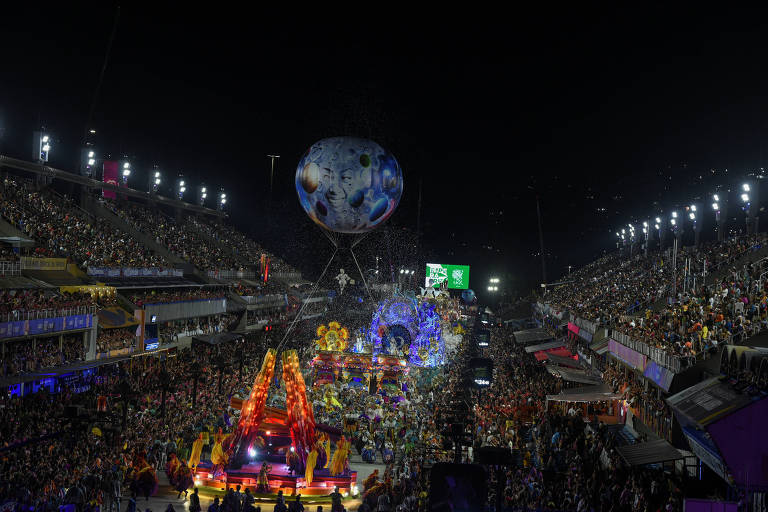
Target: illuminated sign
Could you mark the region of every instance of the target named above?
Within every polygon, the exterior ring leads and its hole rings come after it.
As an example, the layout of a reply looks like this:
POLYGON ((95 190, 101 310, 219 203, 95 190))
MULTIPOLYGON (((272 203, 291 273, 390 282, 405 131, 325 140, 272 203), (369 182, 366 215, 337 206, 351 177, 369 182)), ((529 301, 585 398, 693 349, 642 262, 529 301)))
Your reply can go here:
POLYGON ((447 289, 469 289, 469 277, 470 267, 466 265, 439 264, 427 263, 425 282, 425 287, 430 287, 439 288, 443 283, 447 283, 447 289))

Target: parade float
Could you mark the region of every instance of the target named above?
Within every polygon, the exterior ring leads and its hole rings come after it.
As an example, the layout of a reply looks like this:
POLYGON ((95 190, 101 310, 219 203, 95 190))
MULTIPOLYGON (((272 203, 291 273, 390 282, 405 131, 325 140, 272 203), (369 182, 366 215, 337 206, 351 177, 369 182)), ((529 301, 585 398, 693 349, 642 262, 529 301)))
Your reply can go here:
POLYGON ((339 381, 353 388, 367 388, 370 382, 372 367, 372 358, 370 352, 363 352, 369 345, 362 342, 359 335, 355 343, 350 343, 350 337, 349 330, 334 320, 327 325, 319 325, 316 331, 318 337, 314 340, 316 354, 310 363, 314 387, 322 387, 339 381))
POLYGON ((356 472, 350 470, 348 464, 349 442, 334 429, 323 425, 316 425, 311 402, 307 398, 305 383, 300 371, 298 356, 294 350, 282 352, 282 378, 286 394, 286 406, 284 410, 266 406, 270 382, 274 379, 277 354, 273 348, 266 354, 260 370, 256 377, 248 399, 233 398, 230 406, 241 411, 237 426, 231 435, 217 438, 222 452, 215 458, 216 446, 212 452, 212 461, 200 461, 195 468, 195 484, 221 489, 238 484, 255 490, 256 494, 273 495, 280 491, 285 495, 328 495, 337 487, 344 494, 356 494, 356 472), (331 444, 337 448, 331 457, 331 444))

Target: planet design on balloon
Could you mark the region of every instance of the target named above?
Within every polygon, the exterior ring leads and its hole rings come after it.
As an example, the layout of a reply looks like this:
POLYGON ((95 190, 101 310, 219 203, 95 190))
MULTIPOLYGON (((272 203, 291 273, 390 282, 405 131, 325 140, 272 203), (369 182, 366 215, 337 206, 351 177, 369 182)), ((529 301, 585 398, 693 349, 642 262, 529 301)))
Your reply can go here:
POLYGON ((328 230, 343 233, 362 233, 372 230, 389 218, 397 207, 403 193, 403 175, 399 164, 393 155, 374 141, 352 137, 333 137, 318 141, 309 148, 300 161, 296 171, 295 186, 301 206, 313 221, 328 230))

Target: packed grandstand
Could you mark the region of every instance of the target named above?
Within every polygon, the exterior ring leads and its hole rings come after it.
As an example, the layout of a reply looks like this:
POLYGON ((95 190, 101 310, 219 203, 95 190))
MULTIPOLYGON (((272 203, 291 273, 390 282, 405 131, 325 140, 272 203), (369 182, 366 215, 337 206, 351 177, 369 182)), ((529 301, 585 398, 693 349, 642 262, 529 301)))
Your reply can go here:
MULTIPOLYGON (((454 461, 484 465, 488 470, 486 503, 508 510, 683 510, 684 498, 739 501, 738 488, 709 474, 702 485, 702 471, 667 398, 699 383, 688 371, 719 373, 723 345, 745 345, 768 327, 768 253, 764 234, 742 235, 673 252, 668 248, 635 254, 619 249, 570 274, 565 284, 509 308, 528 311, 522 320, 500 310, 486 323, 478 305, 445 298, 445 335, 458 339, 441 366, 414 367, 408 372, 384 368, 378 387, 370 374, 362 387, 355 371, 363 356, 340 352, 330 358, 339 367, 347 356, 356 358, 343 379, 339 370, 320 371, 325 360, 312 342, 330 329, 353 338, 365 325, 330 327, 333 293, 318 302, 304 292, 298 271, 217 216, 174 211, 128 199, 71 198, 19 176, 5 174, 0 189, 0 218, 20 242, 0 245, 0 375, 5 391, 0 397, 0 501, 25 510, 123 509, 159 491, 180 497, 197 486, 205 506, 221 497, 221 509, 234 512, 280 503, 266 473, 244 484, 243 492, 215 487, 221 438, 237 430, 240 404, 254 393, 270 348, 296 351, 307 382, 307 400, 328 435, 327 460, 340 476, 360 475, 341 495, 328 488, 331 510, 427 511, 429 502, 438 503, 430 472, 438 463, 454 461), (625 447, 661 442, 672 455, 633 464, 625 447), (478 358, 494 362, 487 380, 467 380, 478 358), (476 333, 488 328, 489 342, 478 346, 476 333), (192 470, 207 461, 214 466, 193 475, 192 470), (486 453, 504 454, 488 463, 486 453)), ((759 367, 738 366, 729 376, 746 394, 765 396, 759 367)), ((267 407, 286 410, 293 390, 276 378, 266 381, 267 407)))

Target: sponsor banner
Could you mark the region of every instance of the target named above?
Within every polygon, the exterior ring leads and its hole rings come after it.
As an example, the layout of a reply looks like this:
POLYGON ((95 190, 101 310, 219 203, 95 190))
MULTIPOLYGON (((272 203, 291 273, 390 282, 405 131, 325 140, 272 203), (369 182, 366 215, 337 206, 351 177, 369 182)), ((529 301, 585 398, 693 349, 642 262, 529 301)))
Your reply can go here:
POLYGON ((643 371, 646 365, 646 356, 617 342, 616 340, 610 339, 608 345, 608 349, 612 354, 634 368, 643 371))
POLYGON ((74 315, 72 316, 68 316, 64 318, 65 330, 81 329, 90 328, 92 325, 92 315, 74 315))
POLYGON ((568 322, 568 331, 572 332, 577 335, 579 334, 579 327, 575 324, 571 322, 568 322))
POLYGON ((138 268, 128 267, 117 268, 95 267, 88 267, 87 272, 88 276, 101 277, 152 277, 156 276, 161 277, 183 277, 183 269, 138 268))
POLYGON ((644 376, 654 382, 660 387, 666 391, 668 391, 674 377, 674 374, 669 370, 653 361, 649 362, 644 371, 644 376))
POLYGON ((66 270, 67 262, 67 258, 44 258, 22 257, 21 260, 21 270, 36 270, 53 271, 66 270))
POLYGON ((77 315, 66 317, 61 317, 42 319, 38 319, 0 323, 0 338, 9 338, 44 334, 76 329, 83 329, 92 327, 92 316, 87 314, 85 315, 77 315))
POLYGON ((6 338, 24 336, 26 331, 26 321, 15 321, 13 322, 0 323, 0 338, 6 338))
POLYGON ((35 335, 60 331, 63 330, 64 321, 62 317, 58 317, 54 318, 28 320, 28 326, 27 335, 35 335))

